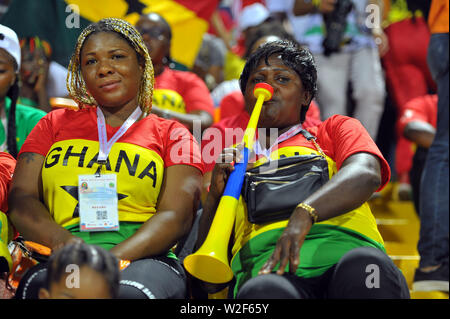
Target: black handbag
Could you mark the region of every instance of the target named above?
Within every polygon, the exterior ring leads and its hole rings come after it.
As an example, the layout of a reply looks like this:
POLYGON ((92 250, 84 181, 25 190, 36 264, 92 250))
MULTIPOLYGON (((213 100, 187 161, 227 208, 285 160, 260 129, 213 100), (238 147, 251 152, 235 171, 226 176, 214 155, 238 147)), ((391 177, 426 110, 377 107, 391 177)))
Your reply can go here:
POLYGON ((329 180, 328 163, 323 152, 315 141, 315 137, 303 129, 301 133, 309 140, 313 142, 321 155, 298 155, 279 159, 248 170, 245 175, 242 191, 242 195, 247 205, 248 221, 255 224, 260 224, 288 219, 292 213, 295 207, 329 180))

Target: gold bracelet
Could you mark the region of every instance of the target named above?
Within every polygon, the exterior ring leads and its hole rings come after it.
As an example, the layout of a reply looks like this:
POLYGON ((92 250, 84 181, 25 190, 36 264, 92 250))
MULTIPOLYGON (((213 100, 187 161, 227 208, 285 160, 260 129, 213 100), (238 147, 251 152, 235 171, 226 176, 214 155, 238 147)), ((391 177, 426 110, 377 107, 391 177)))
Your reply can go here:
POLYGON ((309 205, 304 203, 301 203, 296 206, 305 209, 309 214, 312 220, 312 222, 313 224, 317 222, 318 218, 318 217, 317 213, 316 213, 314 208, 309 205))

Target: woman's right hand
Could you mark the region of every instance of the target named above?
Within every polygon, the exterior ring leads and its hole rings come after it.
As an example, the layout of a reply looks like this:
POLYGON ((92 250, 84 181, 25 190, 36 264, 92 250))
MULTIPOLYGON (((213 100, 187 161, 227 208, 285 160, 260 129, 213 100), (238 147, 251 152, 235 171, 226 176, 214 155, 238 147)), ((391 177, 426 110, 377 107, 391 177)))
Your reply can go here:
POLYGON ((196 249, 200 248, 208 234, 223 193, 229 177, 234 170, 234 163, 241 161, 241 154, 242 146, 238 146, 235 148, 226 148, 221 152, 211 173, 210 185, 207 197, 203 206, 203 211, 199 223, 197 240, 196 245, 196 249))
POLYGON ((235 148, 225 148, 220 155, 217 160, 212 173, 209 195, 217 200, 221 197, 223 193, 229 176, 234 169, 234 163, 238 162, 242 159, 241 151, 243 148, 240 144, 235 148))

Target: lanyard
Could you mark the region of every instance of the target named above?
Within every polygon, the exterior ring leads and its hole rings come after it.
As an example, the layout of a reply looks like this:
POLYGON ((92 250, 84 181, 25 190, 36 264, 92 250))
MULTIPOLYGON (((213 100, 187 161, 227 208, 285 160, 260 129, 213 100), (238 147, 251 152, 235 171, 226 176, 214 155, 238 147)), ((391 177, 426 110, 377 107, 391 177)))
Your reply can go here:
POLYGON ((254 147, 254 151, 256 155, 262 155, 266 157, 268 159, 270 159, 270 155, 272 151, 273 147, 297 134, 303 130, 301 129, 303 129, 301 124, 297 124, 289 129, 289 130, 277 137, 276 141, 273 143, 269 149, 263 149, 259 140, 258 138, 258 143, 255 143, 254 147))
MULTIPOLYGON (((99 141, 99 153, 97 161, 99 164, 105 164, 108 156, 114 143, 138 120, 142 113, 140 107, 137 107, 135 111, 131 114, 109 141, 107 139, 106 124, 104 116, 102 112, 98 106, 97 109, 97 121, 99 141)), ((99 170, 97 172, 99 175, 99 170)))

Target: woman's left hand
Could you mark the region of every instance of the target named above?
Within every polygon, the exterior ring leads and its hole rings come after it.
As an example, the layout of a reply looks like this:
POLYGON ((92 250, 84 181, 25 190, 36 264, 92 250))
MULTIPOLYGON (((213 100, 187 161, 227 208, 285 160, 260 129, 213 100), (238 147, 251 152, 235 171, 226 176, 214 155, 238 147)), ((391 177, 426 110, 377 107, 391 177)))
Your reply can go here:
POLYGON ((283 274, 288 263, 289 263, 289 272, 295 274, 299 264, 299 260, 300 250, 306 236, 312 226, 312 220, 308 212, 302 208, 297 207, 294 211, 290 218, 286 228, 278 240, 274 251, 272 255, 264 265, 259 272, 259 275, 270 274, 279 262, 280 266, 275 274, 281 275, 283 274))

